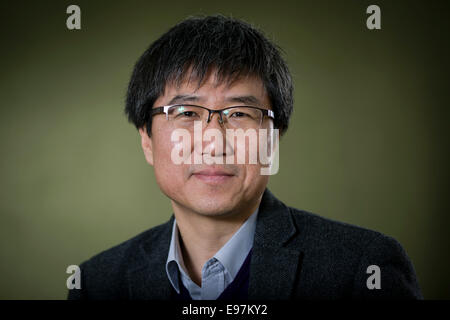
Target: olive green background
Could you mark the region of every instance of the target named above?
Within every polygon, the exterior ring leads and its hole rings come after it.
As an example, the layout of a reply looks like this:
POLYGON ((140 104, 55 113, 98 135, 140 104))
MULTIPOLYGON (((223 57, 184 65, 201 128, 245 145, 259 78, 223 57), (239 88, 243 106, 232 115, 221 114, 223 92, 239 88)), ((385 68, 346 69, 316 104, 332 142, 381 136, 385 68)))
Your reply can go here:
POLYGON ((150 43, 176 23, 189 15, 220 13, 243 19, 257 26, 283 48, 295 82, 295 109, 288 132, 281 140, 279 173, 271 178, 269 188, 286 204, 327 217, 380 231, 397 239, 404 247, 414 264, 424 296, 428 299, 450 298, 450 272, 448 219, 448 62, 448 8, 443 1, 239 1, 121 1, 1 1, 0 112, 0 299, 64 299, 66 295, 66 266, 80 263, 92 256, 168 219, 171 213, 169 202, 157 187, 152 169, 144 160, 137 131, 123 115, 125 91, 134 63, 150 43), (81 6, 82 30, 72 32, 66 28, 66 8, 70 3, 81 6), (366 8, 370 3, 381 6, 382 30, 369 31, 366 27, 366 8))

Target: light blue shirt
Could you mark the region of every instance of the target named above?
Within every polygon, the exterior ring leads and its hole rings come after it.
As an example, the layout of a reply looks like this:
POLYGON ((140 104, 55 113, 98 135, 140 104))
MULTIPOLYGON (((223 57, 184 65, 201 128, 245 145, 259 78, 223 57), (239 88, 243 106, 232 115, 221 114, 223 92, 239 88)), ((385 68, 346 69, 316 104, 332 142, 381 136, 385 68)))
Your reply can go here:
POLYGON ((258 208, 243 224, 239 229, 215 255, 205 263, 202 269, 202 279, 201 287, 191 280, 186 270, 180 247, 179 238, 179 230, 174 220, 172 235, 166 267, 166 271, 171 284, 178 294, 180 293, 180 277, 184 286, 189 292, 190 296, 195 300, 213 300, 217 299, 227 286, 233 281, 236 276, 253 245, 254 234, 256 226, 256 221, 258 212, 258 208))

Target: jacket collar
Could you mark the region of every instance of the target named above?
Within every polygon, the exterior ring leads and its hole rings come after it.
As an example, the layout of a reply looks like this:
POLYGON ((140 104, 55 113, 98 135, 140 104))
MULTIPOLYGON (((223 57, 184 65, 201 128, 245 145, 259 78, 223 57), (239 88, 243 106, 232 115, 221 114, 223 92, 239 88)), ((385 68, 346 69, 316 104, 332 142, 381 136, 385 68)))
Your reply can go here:
MULTIPOLYGON (((250 268, 249 299, 276 299, 285 300, 291 297, 300 262, 301 252, 287 248, 287 242, 298 232, 288 208, 274 196, 267 188, 263 195, 259 209, 254 239, 250 268)), ((157 228, 140 245, 139 257, 134 267, 129 269, 127 273, 130 299, 157 300, 169 300, 171 293, 171 285, 167 276, 165 268, 168 254, 174 218, 173 214, 170 220, 157 228)))
POLYGON ((292 296, 302 254, 300 251, 289 249, 287 245, 290 239, 298 233, 297 229, 293 221, 289 208, 280 201, 266 188, 261 201, 260 210, 256 227, 250 269, 249 294, 249 299, 287 300, 292 296))

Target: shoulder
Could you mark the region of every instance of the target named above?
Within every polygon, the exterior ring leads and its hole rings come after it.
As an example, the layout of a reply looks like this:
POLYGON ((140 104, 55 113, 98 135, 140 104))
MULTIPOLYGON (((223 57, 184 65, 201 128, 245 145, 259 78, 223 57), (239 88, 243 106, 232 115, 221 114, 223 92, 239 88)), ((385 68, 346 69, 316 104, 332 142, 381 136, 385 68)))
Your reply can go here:
POLYGON ((101 299, 105 297, 109 299, 124 298, 116 295, 122 293, 126 293, 126 276, 128 271, 140 267, 145 261, 146 256, 143 250, 143 246, 157 251, 161 244, 165 242, 170 234, 173 218, 167 222, 154 227, 145 231, 130 239, 97 254, 85 261, 80 265, 81 273, 81 282, 82 290, 76 293, 76 294, 85 296, 74 296, 72 290, 69 293, 69 298, 80 299, 87 299, 97 297, 101 299))
POLYGON ((298 232, 298 237, 300 237, 303 243, 314 243, 316 247, 326 246, 329 247, 339 246, 353 250, 360 250, 366 248, 371 242, 376 241, 398 242, 394 239, 380 232, 355 225, 338 221, 323 217, 314 213, 290 207, 288 207, 291 214, 292 220, 296 227, 298 232))
POLYGON ((407 259, 407 255, 403 247, 397 240, 392 237, 377 231, 351 224, 337 221, 323 217, 313 213, 289 207, 292 219, 297 229, 297 235, 292 241, 294 246, 301 247, 305 252, 314 253, 312 252, 328 253, 322 258, 334 257, 336 261, 342 260, 348 263, 360 263, 364 258, 370 260, 379 261, 388 257, 396 256, 407 259))
POLYGON ((139 257, 140 246, 144 243, 150 242, 155 243, 159 242, 164 233, 171 229, 171 224, 172 220, 171 220, 163 224, 156 226, 141 233, 132 238, 99 253, 90 258, 87 262, 93 265, 103 265, 114 266, 121 263, 125 258, 129 263, 129 259, 134 260, 137 254, 139 257))
MULTIPOLYGON (((328 283, 327 288, 338 288, 338 284, 342 284, 342 294, 349 295, 358 298, 388 297, 395 298, 421 298, 420 290, 412 263, 400 243, 395 239, 380 232, 354 225, 333 220, 305 211, 293 208, 289 208, 293 222, 298 232, 288 245, 293 249, 302 251, 304 255, 304 273, 307 277, 306 282, 311 281, 315 283, 317 274, 321 274, 320 283, 328 283), (381 283, 382 290, 369 290, 366 283, 369 276, 368 271, 370 266, 377 266, 381 272, 381 283)), ((313 290, 313 285, 309 288, 313 290)))

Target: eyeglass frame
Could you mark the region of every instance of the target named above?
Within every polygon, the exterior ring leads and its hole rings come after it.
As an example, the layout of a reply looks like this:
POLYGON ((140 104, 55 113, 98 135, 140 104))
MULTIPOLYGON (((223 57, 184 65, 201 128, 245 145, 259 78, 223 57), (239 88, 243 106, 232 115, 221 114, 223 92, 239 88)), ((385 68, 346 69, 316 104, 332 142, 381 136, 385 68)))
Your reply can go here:
POLYGON ((259 107, 243 105, 231 106, 226 108, 215 110, 210 109, 206 107, 201 106, 192 104, 174 104, 172 105, 168 105, 152 108, 150 116, 152 117, 158 114, 165 114, 167 121, 169 116, 168 112, 169 108, 174 107, 181 106, 185 106, 198 107, 204 109, 208 111, 208 117, 206 123, 209 123, 211 120, 211 114, 218 113, 219 115, 219 123, 223 125, 223 112, 230 109, 243 107, 255 109, 262 111, 262 116, 260 125, 261 125, 265 115, 270 118, 275 119, 274 111, 269 109, 259 108, 259 107))

